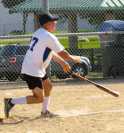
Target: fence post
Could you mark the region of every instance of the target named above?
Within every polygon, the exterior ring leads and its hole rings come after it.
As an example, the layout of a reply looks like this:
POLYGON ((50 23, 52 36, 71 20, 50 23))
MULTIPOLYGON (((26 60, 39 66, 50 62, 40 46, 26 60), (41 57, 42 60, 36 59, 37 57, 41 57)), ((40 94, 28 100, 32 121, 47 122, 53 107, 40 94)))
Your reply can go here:
POLYGON ((26 32, 26 25, 28 14, 27 14, 23 12, 23 31, 22 29, 23 33, 24 35, 26 32))
MULTIPOLYGON (((72 15, 74 16, 70 16, 69 14, 68 21, 68 32, 71 33, 77 33, 78 30, 77 25, 77 15, 75 14, 72 15)), ((77 48, 78 46, 77 47, 78 41, 78 37, 76 35, 72 35, 70 36, 69 37, 69 48, 77 48)))
POLYGON ((49 13, 49 0, 42 0, 43 6, 44 9, 43 9, 45 13, 49 13))

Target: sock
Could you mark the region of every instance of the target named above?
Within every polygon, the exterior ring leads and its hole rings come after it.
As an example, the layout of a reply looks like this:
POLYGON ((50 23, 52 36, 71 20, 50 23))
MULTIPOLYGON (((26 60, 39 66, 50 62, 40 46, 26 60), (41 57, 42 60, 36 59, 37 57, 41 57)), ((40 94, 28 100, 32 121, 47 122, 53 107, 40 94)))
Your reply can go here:
POLYGON ((42 111, 43 113, 47 111, 48 110, 48 106, 50 102, 50 97, 48 96, 49 97, 44 97, 44 99, 42 105, 42 111))
POLYGON ((26 97, 21 97, 19 98, 12 98, 11 103, 14 104, 26 104, 27 102, 26 97))

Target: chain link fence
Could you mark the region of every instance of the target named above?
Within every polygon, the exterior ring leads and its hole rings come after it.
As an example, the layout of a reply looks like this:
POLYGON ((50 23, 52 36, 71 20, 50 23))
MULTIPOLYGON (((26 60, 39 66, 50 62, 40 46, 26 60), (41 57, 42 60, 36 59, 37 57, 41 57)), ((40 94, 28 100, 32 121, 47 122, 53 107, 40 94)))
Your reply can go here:
MULTIPOLYGON (((8 42, 9 43, 2 46, 1 44, 0 57, 0 75, 1 79, 6 79, 10 81, 14 81, 20 78, 21 65, 23 61, 25 53, 29 47, 28 46, 29 43, 31 38, 31 35, 13 35, 9 36, 0 36, 0 42, 4 44, 6 42, 8 42)), ((78 48, 69 48, 67 45, 68 39, 71 34, 65 33, 67 34, 58 34, 56 35, 59 39, 61 43, 65 43, 66 50, 71 54, 72 54, 89 58, 92 67, 92 71, 100 72, 101 73, 102 64, 101 63, 102 57, 100 48, 85 48, 85 45, 90 42, 89 41, 87 37, 82 37, 83 33, 78 34, 74 33, 72 34, 77 36, 79 44, 78 48), (82 48, 83 46, 84 44, 84 48, 82 48), (96 52, 97 50, 97 54, 96 52)), ((50 76, 54 78, 66 78, 68 77, 65 73, 64 75, 61 67, 53 62, 51 64, 51 69, 50 76)), ((78 69, 81 69, 82 72, 87 74, 84 69, 84 66, 78 66, 77 70, 78 69)), ((98 39, 98 38, 96 35, 92 36, 98 39)), ((90 34, 89 37, 92 41, 90 34)), ((72 64, 72 68, 73 66, 75 64, 72 64)))
MULTIPOLYGON (((57 29, 56 34, 60 41, 68 51, 72 54, 82 56, 89 58, 92 67, 92 71, 89 71, 88 76, 94 78, 111 76, 116 77, 116 75, 123 75, 123 61, 124 63, 123 56, 123 50, 124 36, 123 29, 118 31, 119 30, 115 30, 110 29, 107 31, 99 32, 99 28, 100 24, 106 20, 124 20, 124 1, 122 0, 62 0, 2 0, 0 6, 2 7, 1 10, 7 10, 8 15, 10 19, 15 13, 22 16, 21 22, 17 15, 12 23, 10 23, 6 16, 5 25, 0 24, 0 35, 5 35, 0 37, 0 79, 8 79, 9 81, 13 81, 19 79, 21 66, 23 59, 25 53, 28 48, 27 44, 28 45, 30 41, 32 33, 39 27, 38 17, 43 13, 49 12, 60 17, 57 24, 57 29), (12 51, 21 46, 20 50, 16 52, 18 56, 10 56, 12 51), (5 53, 10 58, 5 59, 1 53, 4 54, 5 53), (10 49, 6 52, 2 49, 10 49), (18 25, 11 26, 16 23, 17 21, 18 25), (119 41, 119 45, 114 46, 115 42, 117 45, 119 41), (4 48, 6 44, 7 48, 4 48)), ((64 78, 68 75, 62 75, 63 72, 58 71, 59 66, 52 63, 50 68, 50 75, 54 78, 64 78)), ((81 69, 80 67, 77 69, 81 69)))

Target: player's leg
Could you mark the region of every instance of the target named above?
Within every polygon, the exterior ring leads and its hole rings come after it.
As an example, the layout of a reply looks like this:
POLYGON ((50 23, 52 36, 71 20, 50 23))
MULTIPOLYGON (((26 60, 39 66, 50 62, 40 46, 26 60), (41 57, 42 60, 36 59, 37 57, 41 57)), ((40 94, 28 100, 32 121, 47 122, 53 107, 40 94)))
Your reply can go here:
POLYGON ((43 85, 44 95, 45 97, 49 97, 51 94, 52 88, 52 84, 50 79, 48 78, 44 80, 43 81, 43 85))
POLYGON ((44 95, 43 106, 42 111, 44 114, 47 110, 48 112, 48 108, 50 101, 50 97, 52 88, 52 84, 49 78, 48 78, 44 80, 43 81, 43 85, 44 95))
POLYGON ((9 117, 9 113, 12 108, 13 108, 15 104, 26 104, 41 103, 43 100, 43 93, 42 80, 40 78, 29 76, 26 75, 25 78, 26 76, 26 81, 28 85, 29 89, 31 89, 33 94, 34 95, 24 96, 26 97, 12 98, 5 98, 4 101, 5 107, 4 105, 5 116, 8 117, 9 117))
POLYGON ((32 104, 39 103, 43 102, 43 89, 41 89, 37 87, 36 88, 32 90, 33 95, 26 96, 26 97, 12 98, 5 98, 4 100, 5 108, 4 109, 6 118, 7 117, 9 117, 9 114, 10 110, 15 106, 13 105, 20 104, 32 104))
POLYGON ((27 104, 32 104, 39 103, 43 102, 43 89, 39 88, 40 87, 35 87, 35 89, 32 89, 32 91, 33 95, 30 95, 26 97, 27 101, 27 104))

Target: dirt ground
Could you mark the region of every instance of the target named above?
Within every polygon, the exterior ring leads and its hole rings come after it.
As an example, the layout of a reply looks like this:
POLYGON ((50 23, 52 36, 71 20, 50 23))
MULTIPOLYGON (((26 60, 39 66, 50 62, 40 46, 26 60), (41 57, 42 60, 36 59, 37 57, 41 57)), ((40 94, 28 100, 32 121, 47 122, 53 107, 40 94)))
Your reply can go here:
MULTIPOLYGON (((118 80, 114 80, 110 80, 100 81, 99 83, 105 86, 117 91, 121 94, 119 98, 114 97, 106 93, 92 85, 88 83, 84 82, 74 81, 76 82, 70 81, 54 83, 54 86, 51 98, 50 110, 54 112, 54 113, 59 115, 52 118, 44 118, 40 117, 40 113, 42 105, 41 104, 33 105, 18 105, 13 108, 11 112, 11 117, 7 120, 5 119, 0 125, 0 133, 124 133, 124 95, 123 97, 124 91, 124 79, 118 80)), ((0 103, 1 117, 3 114, 3 97, 12 97, 25 96, 31 92, 26 88, 21 88, 17 86, 19 89, 4 89, 0 90, 0 97, 1 105, 0 103)), ((14 85, 15 88, 17 87, 14 85)))

